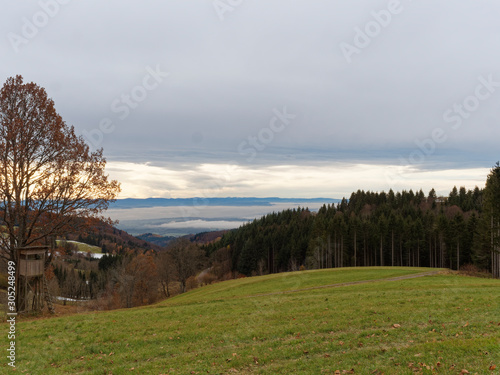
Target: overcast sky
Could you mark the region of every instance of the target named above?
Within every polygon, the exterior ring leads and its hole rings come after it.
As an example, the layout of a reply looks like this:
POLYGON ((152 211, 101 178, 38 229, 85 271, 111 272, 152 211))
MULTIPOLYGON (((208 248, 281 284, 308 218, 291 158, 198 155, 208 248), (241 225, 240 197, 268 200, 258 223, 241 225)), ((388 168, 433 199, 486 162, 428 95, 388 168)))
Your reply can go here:
POLYGON ((78 1, 58 0, 21 1, 3 1, 0 16, 1 81, 18 74, 46 88, 66 122, 82 134, 93 148, 104 147, 110 176, 122 182, 122 197, 261 196, 342 198, 355 190, 422 189, 427 193, 432 187, 445 194, 454 186, 483 187, 488 171, 500 157, 498 142, 500 135, 500 4, 497 0, 451 1, 429 0, 352 1, 336 0, 258 0, 78 1))

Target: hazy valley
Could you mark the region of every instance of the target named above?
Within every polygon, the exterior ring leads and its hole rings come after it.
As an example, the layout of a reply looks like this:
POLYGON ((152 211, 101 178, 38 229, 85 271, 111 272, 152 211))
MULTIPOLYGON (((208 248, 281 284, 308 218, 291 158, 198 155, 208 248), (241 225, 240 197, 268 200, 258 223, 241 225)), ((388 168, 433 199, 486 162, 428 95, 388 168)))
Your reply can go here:
POLYGON ((111 219, 120 221, 116 227, 136 236, 146 233, 151 233, 163 236, 179 236, 209 231, 214 231, 232 229, 271 213, 299 207, 305 207, 312 211, 316 211, 324 204, 332 204, 341 201, 337 199, 321 198, 310 199, 256 198, 214 198, 208 199, 191 198, 187 199, 128 199, 118 200, 110 205, 107 214, 111 219))

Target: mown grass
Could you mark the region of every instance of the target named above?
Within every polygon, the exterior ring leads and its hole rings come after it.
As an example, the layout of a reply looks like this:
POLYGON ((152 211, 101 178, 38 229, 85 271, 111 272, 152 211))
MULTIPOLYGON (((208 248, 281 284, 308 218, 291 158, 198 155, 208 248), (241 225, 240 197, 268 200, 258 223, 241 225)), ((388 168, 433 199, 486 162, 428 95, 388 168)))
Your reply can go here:
MULTIPOLYGON (((386 269, 364 268, 294 273, 231 281, 199 289, 153 306, 100 313, 90 313, 44 320, 18 322, 17 355, 17 371, 28 374, 208 374, 332 374, 352 371, 356 374, 459 374, 464 369, 477 374, 498 374, 500 366, 500 281, 447 274, 397 281, 383 281, 333 288, 314 289, 285 294, 255 295, 358 280, 370 280, 420 272, 422 269, 400 268, 386 269)), ((7 370, 6 360, 0 365, 7 370)))

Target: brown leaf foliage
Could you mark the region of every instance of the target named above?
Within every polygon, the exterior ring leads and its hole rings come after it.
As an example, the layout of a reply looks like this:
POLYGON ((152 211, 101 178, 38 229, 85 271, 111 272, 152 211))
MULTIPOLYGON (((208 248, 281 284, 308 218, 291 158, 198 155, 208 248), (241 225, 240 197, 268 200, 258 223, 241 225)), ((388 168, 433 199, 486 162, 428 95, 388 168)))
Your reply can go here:
POLYGON ((73 126, 68 126, 56 111, 52 100, 47 95, 45 89, 33 83, 24 83, 21 75, 7 79, 0 92, 0 224, 4 229, 5 235, 0 237, 0 256, 6 259, 15 259, 15 248, 41 244, 49 244, 50 239, 62 234, 79 230, 87 226, 102 213, 115 198, 120 190, 118 181, 109 180, 105 172, 106 161, 101 150, 91 151, 81 136, 76 136, 73 126))

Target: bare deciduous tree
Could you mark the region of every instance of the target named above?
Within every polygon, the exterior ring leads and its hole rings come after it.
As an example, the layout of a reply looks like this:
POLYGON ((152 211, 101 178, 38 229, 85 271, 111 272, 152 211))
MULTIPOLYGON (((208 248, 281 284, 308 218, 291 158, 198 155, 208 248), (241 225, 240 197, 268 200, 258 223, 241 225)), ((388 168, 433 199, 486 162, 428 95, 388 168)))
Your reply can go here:
POLYGON ((173 259, 170 253, 166 251, 162 251, 162 252, 158 254, 157 258, 158 266, 158 272, 159 280, 161 284, 165 297, 168 298, 171 296, 170 284, 176 280, 176 271, 174 265, 173 259))
POLYGON ((181 292, 186 292, 186 283, 188 278, 195 275, 197 271, 201 270, 206 261, 205 253, 195 244, 184 238, 181 238, 174 241, 169 247, 167 251, 171 257, 173 266, 175 269, 178 280, 181 284, 181 292))

